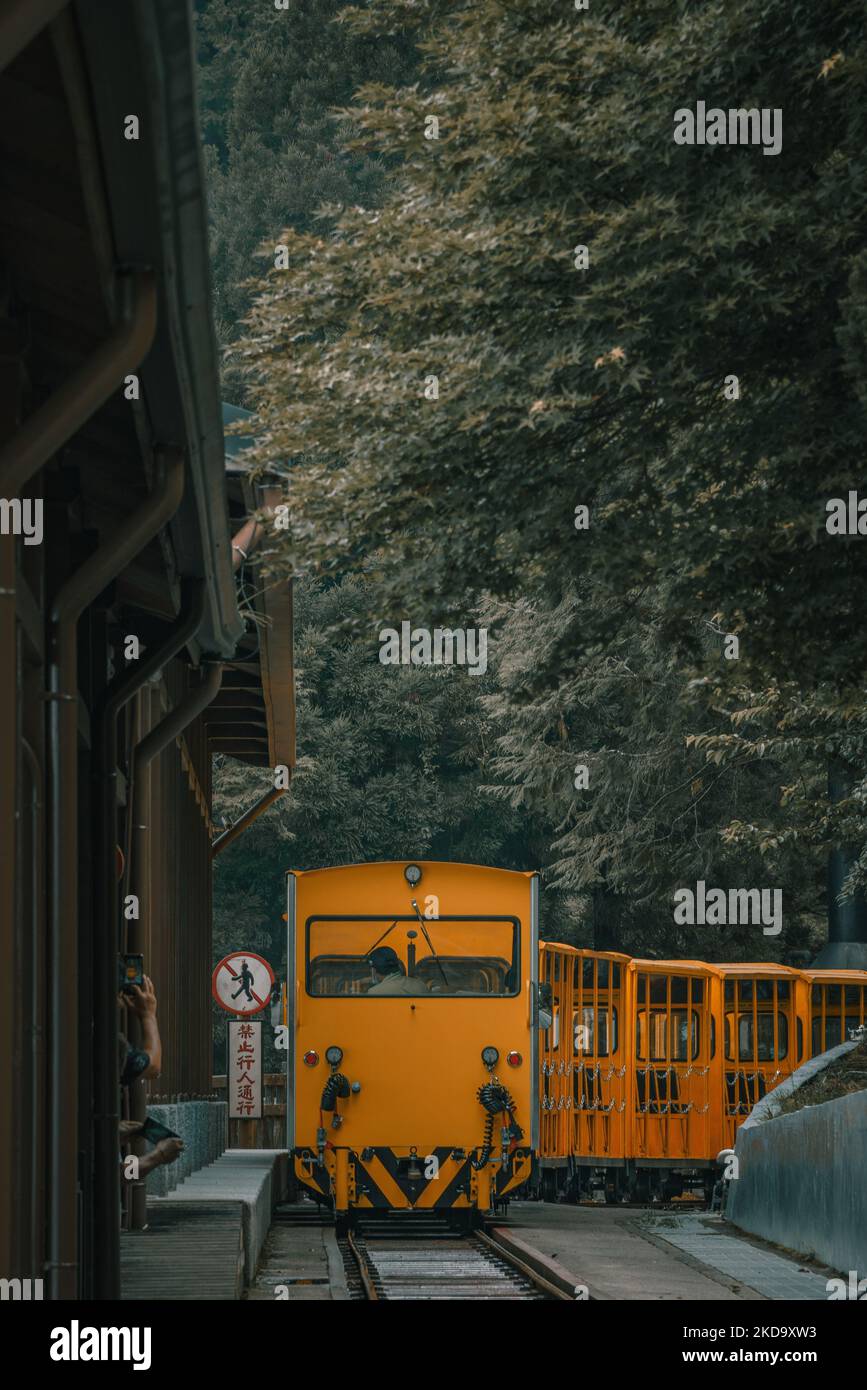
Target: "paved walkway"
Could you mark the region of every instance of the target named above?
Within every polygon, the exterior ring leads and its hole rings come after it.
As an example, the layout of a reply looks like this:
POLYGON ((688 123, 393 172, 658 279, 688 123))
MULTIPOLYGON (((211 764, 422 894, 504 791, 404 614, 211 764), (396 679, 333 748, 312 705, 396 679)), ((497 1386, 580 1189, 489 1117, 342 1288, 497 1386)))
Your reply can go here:
POLYGON ((639 1225, 647 1224, 648 1232, 722 1274, 745 1284, 771 1300, 828 1301, 827 1274, 820 1274, 789 1257, 784 1256, 769 1247, 745 1238, 719 1217, 702 1214, 679 1215, 664 1213, 648 1213, 639 1225))
POLYGON ((240 1202, 162 1202, 148 1209, 148 1225, 144 1230, 121 1233, 121 1299, 126 1300, 232 1300, 240 1298, 243 1286, 244 1257, 242 1207, 240 1202))
POLYGON ((274 1222, 264 1247, 256 1278, 246 1297, 251 1300, 286 1301, 342 1301, 350 1298, 333 1225, 318 1226, 315 1207, 307 1203, 292 1207, 286 1205, 275 1212, 274 1222))
POLYGON ((519 1202, 510 1205, 508 1221, 500 1223, 567 1268, 577 1284, 586 1284, 593 1299, 683 1301, 826 1300, 825 1275, 737 1233, 719 1217, 703 1213, 653 1212, 627 1208, 519 1202))
POLYGON ((284 1188, 286 1156, 281 1150, 227 1150, 214 1162, 188 1176, 174 1191, 163 1197, 147 1196, 147 1226, 143 1231, 125 1232, 121 1238, 121 1286, 123 1299, 239 1299, 245 1286, 252 1282, 271 1224, 271 1213, 284 1188))

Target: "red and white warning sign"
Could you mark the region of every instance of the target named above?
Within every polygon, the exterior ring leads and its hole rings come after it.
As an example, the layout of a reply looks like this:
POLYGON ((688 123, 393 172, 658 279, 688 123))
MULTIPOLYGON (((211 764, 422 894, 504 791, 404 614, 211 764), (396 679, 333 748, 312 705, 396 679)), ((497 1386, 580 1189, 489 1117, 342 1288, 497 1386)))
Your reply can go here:
POLYGON ((229 1117, 254 1119, 262 1117, 262 1023, 240 1020, 228 1022, 228 1083, 229 1117))
POLYGON ((253 1015, 268 1006, 275 977, 269 963, 255 952, 234 952, 221 960, 214 970, 212 977, 212 994, 217 1003, 229 1012, 241 1015, 253 1015))

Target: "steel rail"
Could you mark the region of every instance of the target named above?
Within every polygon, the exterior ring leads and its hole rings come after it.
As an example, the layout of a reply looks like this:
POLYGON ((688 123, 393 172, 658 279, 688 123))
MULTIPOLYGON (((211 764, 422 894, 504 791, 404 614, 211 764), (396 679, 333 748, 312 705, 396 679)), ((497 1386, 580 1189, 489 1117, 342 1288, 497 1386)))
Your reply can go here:
POLYGON ((379 1301, 379 1295, 370 1276, 369 1266, 366 1258, 359 1249, 351 1232, 347 1232, 347 1242, 357 1265, 367 1301, 379 1301))
POLYGON ((528 1279, 542 1292, 548 1297, 560 1301, 575 1301, 574 1296, 567 1293, 540 1275, 530 1266, 525 1263, 509 1250, 484 1232, 476 1231, 473 1238, 495 1253, 509 1264, 524 1277, 528 1279))

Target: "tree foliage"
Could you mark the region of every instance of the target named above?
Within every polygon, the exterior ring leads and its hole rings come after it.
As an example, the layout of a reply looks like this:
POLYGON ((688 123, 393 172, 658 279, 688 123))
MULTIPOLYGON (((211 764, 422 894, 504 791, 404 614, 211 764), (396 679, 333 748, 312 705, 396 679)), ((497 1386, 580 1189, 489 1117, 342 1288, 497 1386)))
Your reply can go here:
MULTIPOLYGON (((858 486, 864 432, 867 114, 862 95, 867 52, 861 0, 826 6, 782 0, 715 5, 638 0, 578 12, 557 0, 414 5, 429 62, 444 75, 432 91, 368 84, 351 110, 362 147, 400 163, 400 187, 381 209, 348 208, 333 235, 289 234, 290 266, 263 281, 242 347, 259 422, 259 462, 292 457, 295 525, 286 547, 292 563, 326 570, 387 545, 394 596, 463 606, 482 589, 513 596, 542 584, 555 599, 588 574, 616 598, 637 586, 667 583, 666 637, 689 650, 696 615, 714 615, 741 638, 741 668, 750 679, 859 681, 867 648, 858 598, 866 567, 860 538, 827 535, 825 501, 858 486), (783 152, 768 158, 759 147, 677 146, 672 113, 699 100, 727 107, 782 109, 783 152), (591 527, 577 537, 572 524, 576 504, 591 506, 591 527), (740 399, 726 400, 722 386, 730 373, 739 376, 740 399), (589 269, 575 269, 575 246, 588 246, 589 269), (439 139, 425 138, 429 116, 439 119, 439 139), (423 393, 430 376, 438 377, 438 399, 423 393)), ((375 0, 345 22, 357 34, 388 33, 407 20, 404 4, 375 0)), ((605 636, 592 612, 585 615, 583 642, 605 636)), ((626 606, 605 621, 629 622, 626 606)))
MULTIPOLYGON (((345 205, 376 206, 388 184, 388 162, 374 153, 354 152, 344 148, 355 129, 351 117, 337 115, 364 82, 406 82, 415 70, 416 56, 412 42, 404 36, 381 40, 355 33, 336 22, 342 0, 294 0, 290 11, 278 11, 269 3, 239 5, 235 0, 197 0, 200 97, 210 212, 210 238, 215 315, 222 344, 231 346, 249 302, 248 281, 261 270, 260 252, 273 258, 275 244, 285 226, 304 232, 315 226, 330 226, 335 214, 345 205), (317 217, 321 210, 331 208, 331 214, 317 217)), ((243 392, 243 382, 229 357, 226 381, 237 397, 243 392)))
MULTIPOLYGON (((866 578, 862 537, 828 534, 826 502, 858 488, 867 399, 867 112, 862 97, 867 59, 861 0, 699 3, 695 0, 634 0, 577 11, 563 0, 375 1, 343 13, 336 28, 353 81, 323 78, 310 130, 332 100, 348 152, 319 169, 319 136, 304 144, 310 178, 279 224, 289 266, 244 286, 250 246, 275 228, 286 153, 269 148, 261 190, 242 210, 246 133, 293 127, 307 100, 300 76, 278 119, 258 84, 256 46, 238 49, 230 16, 211 0, 213 88, 204 87, 215 152, 215 236, 227 315, 250 309, 237 351, 257 421, 251 465, 284 468, 292 501, 289 532, 274 536, 270 570, 309 576, 299 727, 304 760, 293 790, 247 842, 308 865, 423 853, 544 869, 547 935, 659 955, 792 958, 816 939, 829 846, 864 842, 865 782, 832 807, 825 786, 830 759, 863 770, 867 745, 861 688, 867 645, 858 596, 866 578), (496 634, 488 677, 378 666, 374 632, 408 615, 417 624, 486 622, 496 634), (713 886, 782 885, 787 920, 782 941, 735 929, 689 936, 672 925, 673 889, 701 878, 713 886), (674 145, 673 112, 696 105, 781 110, 783 149, 674 145), (344 207, 313 223, 314 191, 344 207), (589 768, 589 788, 574 788, 576 763, 589 768), (726 661, 723 644, 737 636, 738 661, 726 661), (235 104, 220 106, 235 67, 235 104), (326 192, 336 166, 345 194, 326 192)), ((307 29, 292 60, 299 74, 316 63, 307 29)), ((849 886, 867 881, 866 853, 849 886)))

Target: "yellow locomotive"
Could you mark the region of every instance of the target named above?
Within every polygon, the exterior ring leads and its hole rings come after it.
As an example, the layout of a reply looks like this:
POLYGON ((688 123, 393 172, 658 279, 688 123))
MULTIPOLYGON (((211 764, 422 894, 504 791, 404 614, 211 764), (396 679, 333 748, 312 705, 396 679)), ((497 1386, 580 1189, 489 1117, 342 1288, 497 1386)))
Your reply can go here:
POLYGON ((288 874, 288 956, 291 984, 288 995, 288 1143, 298 1181, 332 1200, 338 1220, 363 1209, 431 1209, 469 1224, 530 1179, 538 1140, 538 880, 535 874, 458 864, 393 862, 333 868, 288 874))
POLYGON ((457 863, 399 861, 288 874, 288 1142, 297 1181, 334 1206, 338 1224, 363 1211, 436 1211, 457 1224, 474 1224, 520 1190, 551 1198, 604 1193, 608 1201, 676 1197, 689 1188, 712 1192, 718 1159, 755 1103, 809 1058, 851 1036, 867 1022, 867 972, 793 969, 772 963, 714 965, 695 961, 643 960, 538 940, 538 875, 457 863))

